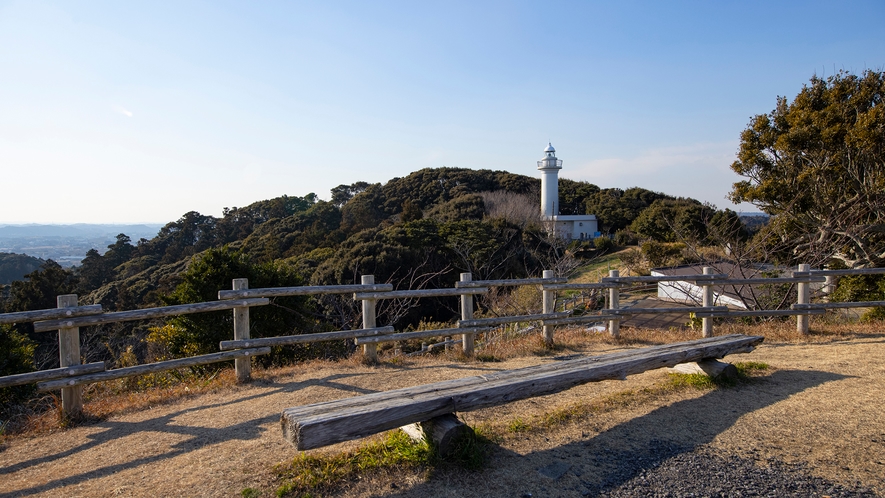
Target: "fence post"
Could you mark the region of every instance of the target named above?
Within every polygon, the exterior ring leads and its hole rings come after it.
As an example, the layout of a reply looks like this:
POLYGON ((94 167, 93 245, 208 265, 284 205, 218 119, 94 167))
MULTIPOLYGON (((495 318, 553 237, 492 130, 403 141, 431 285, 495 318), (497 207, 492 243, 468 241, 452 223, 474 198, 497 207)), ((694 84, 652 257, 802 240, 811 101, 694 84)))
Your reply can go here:
MULTIPOLYGON (((363 329, 376 328, 376 300, 372 299, 363 299, 362 303, 363 329)), ((369 361, 373 362, 377 361, 377 343, 365 343, 363 349, 365 358, 369 361)), ((374 279, 374 275, 361 275, 361 284, 366 285, 371 285, 375 283, 374 279)))
MULTIPOLYGON (((614 282, 613 287, 609 288, 609 304, 608 308, 611 310, 615 310, 619 308, 619 285, 614 282)), ((612 337, 619 337, 619 319, 614 319, 609 321, 609 332, 612 337)), ((619 270, 609 270, 609 278, 615 278, 619 277, 619 270)))
MULTIPOLYGON (((233 307, 234 331, 234 340, 250 339, 250 328, 249 307, 233 307)), ((234 359, 237 382, 248 382, 251 378, 251 357, 247 356, 234 359)), ((241 278, 232 280, 232 290, 244 290, 248 289, 248 279, 244 278, 241 278)))
MULTIPOLYGON (((702 307, 710 307, 714 305, 714 300, 713 287, 709 283, 705 282, 702 286, 702 307)), ((713 337, 713 325, 712 318, 704 317, 702 320, 702 338, 713 337)), ((710 275, 714 273, 714 269, 710 267, 703 267, 703 275, 710 275)))
MULTIPOLYGON (((474 309, 473 294, 461 294, 461 320, 473 320, 474 309)), ((462 346, 463 354, 467 356, 472 356, 474 353, 474 333, 464 333, 462 336, 462 346)), ((468 272, 460 273, 460 282, 468 282, 472 280, 472 273, 468 272)))
MULTIPOLYGON (((542 292, 542 305, 543 307, 542 312, 545 314, 555 312, 555 291, 545 289, 542 292)), ((545 345, 549 347, 552 347, 554 343, 554 326, 543 324, 543 333, 545 345)), ((552 270, 544 270, 542 274, 543 278, 555 278, 555 272, 552 270)))
MULTIPOLYGON (((810 304, 809 282, 797 283, 797 304, 810 304)), ((797 315, 797 330, 800 334, 804 335, 808 334, 809 328, 809 315, 797 315)), ((798 272, 807 272, 811 270, 810 264, 798 264, 798 272)))
MULTIPOLYGON (((58 334, 59 340, 59 347, 60 367, 82 364, 80 358, 80 348, 79 327, 59 328, 58 334)), ((82 410, 82 385, 61 388, 62 408, 64 413, 68 416, 78 415, 82 410)), ((57 296, 57 308, 78 307, 78 296, 74 294, 57 296)))

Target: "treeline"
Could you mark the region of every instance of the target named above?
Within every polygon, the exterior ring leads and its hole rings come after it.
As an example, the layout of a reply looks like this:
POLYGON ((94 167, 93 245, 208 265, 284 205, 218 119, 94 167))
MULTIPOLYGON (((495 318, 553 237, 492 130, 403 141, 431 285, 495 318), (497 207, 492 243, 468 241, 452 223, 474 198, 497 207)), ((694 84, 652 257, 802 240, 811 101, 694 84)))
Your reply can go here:
MULTIPOLYGON (((543 269, 569 269, 560 263, 576 250, 548 232, 539 219, 539 179, 500 171, 441 168, 421 170, 383 184, 358 183, 336 186, 328 203, 311 194, 302 197, 286 196, 225 209, 221 218, 190 212, 163 227, 155 238, 133 241, 122 233, 103 255, 92 249, 74 270, 66 270, 50 260, 3 290, 3 310, 18 311, 56 307, 56 295, 78 293, 81 305, 97 303, 112 311, 218 299, 216 291, 230 287, 232 278, 249 278, 251 287, 346 284, 359 283, 360 275, 373 274, 378 282, 391 282, 396 288, 451 287, 462 272, 472 272, 474 279, 520 278, 540 275, 543 269)), ((676 198, 644 189, 601 189, 593 184, 562 179, 559 184, 562 214, 597 214, 602 230, 623 245, 645 238, 665 242, 687 238, 706 243, 718 226, 739 221, 732 211, 720 211, 691 199, 676 198)), ((158 322, 107 325, 88 331, 90 342, 82 348, 87 361, 104 360, 119 364, 213 352, 231 328, 231 314, 218 312, 158 322)), ((254 309, 253 337, 360 327, 358 304, 346 297, 274 299, 273 305, 254 309)), ((391 324, 402 330, 421 326, 422 321, 446 322, 458 315, 451 300, 426 299, 416 303, 379 303, 379 322, 391 324)), ((49 368, 57 365, 56 341, 50 334, 35 334, 29 323, 0 328, 9 350, 32 356, 31 368, 49 368)), ((288 361, 298 357, 347 354, 340 344, 282 349, 264 361, 288 361)))

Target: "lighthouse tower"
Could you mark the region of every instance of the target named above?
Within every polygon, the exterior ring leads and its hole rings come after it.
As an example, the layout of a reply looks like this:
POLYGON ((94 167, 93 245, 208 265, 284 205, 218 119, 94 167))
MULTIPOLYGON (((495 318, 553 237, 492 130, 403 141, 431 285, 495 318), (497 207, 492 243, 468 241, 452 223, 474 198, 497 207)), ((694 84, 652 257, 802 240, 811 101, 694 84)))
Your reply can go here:
POLYGON ((577 214, 561 215, 558 190, 558 174, 562 166, 562 161, 556 158, 553 146, 548 143, 544 159, 537 161, 537 167, 541 174, 541 218, 550 231, 567 240, 585 240, 594 238, 599 236, 597 220, 595 215, 577 214))
POLYGON ((537 169, 542 172, 541 179, 541 213, 542 219, 551 220, 559 214, 558 187, 558 173, 562 166, 562 161, 556 158, 555 153, 555 149, 549 142, 544 151, 545 155, 544 159, 537 161, 537 169))

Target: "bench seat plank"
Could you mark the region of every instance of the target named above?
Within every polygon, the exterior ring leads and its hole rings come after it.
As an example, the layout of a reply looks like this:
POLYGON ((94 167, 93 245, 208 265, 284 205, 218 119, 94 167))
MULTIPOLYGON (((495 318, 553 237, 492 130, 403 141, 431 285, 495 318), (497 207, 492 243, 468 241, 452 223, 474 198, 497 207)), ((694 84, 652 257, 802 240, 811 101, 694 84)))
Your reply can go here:
POLYGON ((412 423, 425 421, 442 414, 474 410, 532 397, 556 393, 587 382, 624 378, 628 375, 650 370, 708 358, 721 358, 727 354, 751 351, 764 338, 751 336, 732 335, 674 344, 663 345, 518 369, 406 388, 286 409, 282 411, 281 422, 284 437, 300 450, 311 449, 366 436, 412 423))

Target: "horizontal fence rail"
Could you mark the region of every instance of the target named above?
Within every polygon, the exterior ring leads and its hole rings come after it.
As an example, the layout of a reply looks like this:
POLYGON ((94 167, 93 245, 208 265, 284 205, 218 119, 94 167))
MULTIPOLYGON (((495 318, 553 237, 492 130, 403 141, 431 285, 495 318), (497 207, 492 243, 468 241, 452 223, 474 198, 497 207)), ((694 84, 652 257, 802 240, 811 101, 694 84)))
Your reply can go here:
POLYGON ((436 337, 448 336, 456 334, 475 333, 485 331, 485 328, 478 327, 476 328, 458 328, 438 329, 410 332, 397 333, 388 335, 363 337, 356 339, 357 344, 376 344, 382 342, 388 342, 408 340, 436 337))
POLYGON ((272 337, 224 341, 219 344, 222 351, 243 348, 266 346, 279 346, 318 342, 330 341, 344 339, 354 339, 369 336, 395 333, 394 326, 387 326, 368 329, 360 329, 319 333, 272 337))
POLYGON ((0 314, 0 324, 6 324, 28 322, 33 322, 43 320, 65 319, 66 318, 100 314, 103 313, 102 306, 99 304, 93 305, 30 311, 6 313, 0 314))
POLYGON ((474 281, 460 281, 455 284, 456 288, 469 288, 493 286, 513 286, 547 284, 563 284, 567 282, 567 278, 528 278, 526 279, 494 280, 474 281))
POLYGON ((616 315, 658 314, 686 313, 711 312, 727 312, 728 308, 724 306, 713 306, 709 307, 682 307, 660 308, 629 308, 613 309, 607 310, 607 312, 616 315))
POLYGON ((828 309, 851 308, 857 308, 860 304, 864 307, 885 307, 885 301, 869 301, 865 302, 839 302, 825 303, 803 304, 794 304, 790 307, 795 310, 809 310, 820 309, 824 310, 828 309))
POLYGON ((236 301, 226 301, 186 304, 100 314, 68 319, 37 322, 34 324, 35 332, 45 332, 65 328, 89 326, 130 321, 152 319, 205 312, 229 310, 238 307, 260 306, 269 304, 271 300, 264 298, 248 299, 236 301))
POLYGON ((341 285, 319 286, 286 287, 276 288, 260 288, 244 290, 220 290, 218 293, 218 299, 240 299, 250 297, 274 297, 337 294, 347 294, 357 292, 371 292, 380 291, 387 292, 393 290, 393 284, 373 284, 371 285, 341 285))
POLYGON ((806 310, 733 310, 723 311, 697 312, 695 317, 702 318, 717 318, 740 317, 794 316, 807 315, 821 315, 826 313, 826 310, 812 309, 806 310))
POLYGON ((688 282, 705 282, 720 279, 725 279, 729 275, 721 274, 695 274, 693 275, 650 276, 646 276, 602 277, 601 282, 605 283, 622 284, 653 283, 677 281, 688 282))
POLYGON ((542 278, 535 278, 473 281, 467 272, 452 288, 395 290, 391 284, 375 284, 373 276, 363 276, 363 283, 356 285, 309 286, 249 289, 246 279, 235 279, 233 289, 218 291, 218 301, 105 313, 100 305, 77 306, 76 295, 59 296, 59 308, 0 314, 0 324, 33 322, 36 332, 60 331, 62 356, 67 355, 70 361, 60 368, 0 377, 0 388, 36 383, 39 390, 62 389, 65 412, 77 407, 76 402, 66 403, 65 393, 84 384, 232 360, 237 360, 238 380, 249 379, 249 369, 241 376, 240 368, 251 356, 270 354, 270 347, 350 339, 362 346, 368 359, 376 359, 375 346, 380 343, 431 338, 445 339, 411 355, 460 344, 465 355, 473 354, 474 337, 495 327, 522 322, 542 322, 545 343, 553 345, 553 326, 605 323, 610 334, 616 337, 619 323, 635 315, 658 314, 690 314, 704 321, 704 334, 712 330, 711 318, 797 316, 797 330, 807 334, 807 316, 824 314, 831 309, 885 306, 885 301, 847 302, 811 302, 808 284, 825 282, 825 294, 833 290, 835 278, 843 276, 885 274, 885 268, 846 270, 810 270, 807 265, 800 265, 799 269, 782 278, 733 278, 705 267, 704 274, 668 276, 620 276, 616 270, 596 283, 571 283, 547 270, 542 278), (234 314, 234 340, 220 341, 219 352, 109 370, 103 362, 79 365, 79 349, 67 351, 74 344, 79 345, 79 327, 138 320, 149 320, 189 314, 231 310, 234 314), (269 305, 273 297, 326 295, 351 294, 354 300, 362 302, 363 327, 358 329, 260 338, 249 338, 249 307, 269 305), (446 298, 460 298, 461 316, 456 328, 402 332, 396 332, 393 326, 375 326, 375 302, 388 299, 446 298), (789 309, 769 310, 739 310, 714 305, 712 287, 770 285, 797 285, 798 299, 789 309), (473 300, 476 296, 488 294, 492 287, 538 285, 543 293, 543 313, 480 318, 473 317, 473 300), (691 283, 704 292, 703 306, 655 308, 619 307, 619 295, 627 285, 669 283, 691 283), (599 298, 605 297, 606 308, 578 316, 569 311, 556 311, 556 291, 597 290, 599 298))
POLYGON ((885 274, 885 268, 866 268, 864 269, 853 269, 831 270, 820 270, 798 271, 792 271, 792 277, 823 276, 841 276, 862 275, 885 274))
POLYGON ((39 382, 105 371, 106 367, 104 362, 96 362, 87 364, 75 365, 59 368, 6 376, 0 378, 0 388, 10 387, 20 385, 24 385, 39 382))
POLYGON ((38 390, 45 391, 76 386, 81 384, 105 381, 134 376, 202 365, 231 360, 241 357, 269 354, 271 348, 255 348, 215 353, 191 357, 115 369, 97 373, 83 375, 67 379, 50 381, 37 384, 38 390))
POLYGON ((376 299, 374 300, 387 299, 414 298, 435 297, 487 294, 490 288, 484 287, 477 288, 451 289, 430 289, 408 290, 400 290, 384 292, 354 293, 354 299, 359 300, 376 299))
POLYGON ((505 324, 539 320, 545 321, 552 319, 558 319, 567 317, 572 313, 568 312, 560 312, 556 313, 539 314, 525 315, 519 315, 500 317, 495 317, 467 320, 458 320, 459 327, 486 327, 505 324))
POLYGON ((806 283, 820 283, 826 281, 826 277, 805 276, 807 277, 758 278, 740 279, 731 279, 713 280, 709 282, 709 285, 714 285, 718 286, 725 285, 739 286, 748 285, 772 285, 783 284, 806 283))

